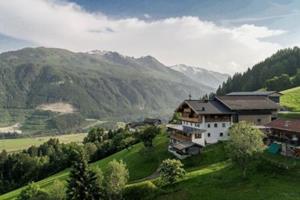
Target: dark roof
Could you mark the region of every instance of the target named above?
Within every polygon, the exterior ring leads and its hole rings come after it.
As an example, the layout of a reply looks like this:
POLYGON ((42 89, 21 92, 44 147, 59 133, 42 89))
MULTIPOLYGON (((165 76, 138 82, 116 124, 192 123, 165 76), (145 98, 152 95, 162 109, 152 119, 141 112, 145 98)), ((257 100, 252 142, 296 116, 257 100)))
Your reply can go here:
POLYGON ((267 127, 276 129, 285 130, 291 132, 295 132, 300 133, 300 119, 296 120, 295 119, 291 120, 289 120, 277 119, 265 125, 267 127))
POLYGON ((276 110, 280 108, 280 106, 268 98, 263 96, 219 96, 215 98, 218 100, 230 109, 233 110, 276 110))
POLYGON ((196 113, 201 114, 231 114, 232 112, 227 108, 215 100, 185 100, 184 103, 188 104, 196 113))
POLYGON ((150 118, 145 118, 144 121, 144 123, 158 123, 156 122, 160 123, 162 121, 160 119, 150 118))
POLYGON ((271 95, 275 93, 279 93, 277 94, 281 95, 281 93, 274 91, 249 91, 245 92, 232 92, 225 95, 228 96, 267 96, 271 95))

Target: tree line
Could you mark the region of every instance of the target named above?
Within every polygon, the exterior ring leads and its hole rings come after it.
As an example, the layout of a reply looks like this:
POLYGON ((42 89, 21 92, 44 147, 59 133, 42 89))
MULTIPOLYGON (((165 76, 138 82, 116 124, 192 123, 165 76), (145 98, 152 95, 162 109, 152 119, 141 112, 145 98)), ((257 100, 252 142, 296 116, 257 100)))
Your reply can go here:
POLYGON ((39 146, 32 146, 27 149, 17 153, 8 154, 4 149, 0 154, 0 194, 4 193, 27 184, 32 181, 36 181, 42 179, 60 171, 71 166, 72 160, 76 159, 75 151, 83 147, 87 154, 88 161, 92 162, 108 156, 114 153, 130 146, 138 142, 139 141, 134 134, 125 129, 121 129, 105 131, 104 129, 98 128, 92 128, 84 140, 83 145, 74 143, 65 144, 60 143, 58 139, 51 139, 39 146))

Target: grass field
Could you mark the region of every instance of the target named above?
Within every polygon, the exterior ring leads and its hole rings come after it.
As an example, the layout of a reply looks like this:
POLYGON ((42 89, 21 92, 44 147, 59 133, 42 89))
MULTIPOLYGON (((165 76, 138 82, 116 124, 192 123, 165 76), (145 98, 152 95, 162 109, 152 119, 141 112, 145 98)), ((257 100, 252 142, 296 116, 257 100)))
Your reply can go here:
POLYGON ((300 112, 300 87, 296 87, 291 89, 289 89, 281 92, 284 94, 281 98, 281 105, 287 108, 291 111, 296 112, 300 112))
POLYGON ((37 146, 45 142, 51 138, 58 138, 61 143, 78 142, 82 142, 84 137, 86 136, 86 133, 81 133, 79 134, 73 134, 54 136, 37 137, 27 138, 7 139, 0 140, 0 150, 1 152, 4 148, 7 152, 14 152, 22 150, 27 148, 33 145, 37 146))

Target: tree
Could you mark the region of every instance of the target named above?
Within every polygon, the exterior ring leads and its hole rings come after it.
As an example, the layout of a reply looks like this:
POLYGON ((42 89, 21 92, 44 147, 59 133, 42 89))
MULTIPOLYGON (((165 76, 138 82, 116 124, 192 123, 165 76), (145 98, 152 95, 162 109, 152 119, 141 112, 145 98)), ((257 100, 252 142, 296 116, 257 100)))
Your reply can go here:
POLYGON ((185 173, 185 170, 183 169, 183 165, 181 161, 176 159, 167 159, 163 161, 160 166, 159 171, 161 178, 165 183, 170 184, 174 183, 178 179, 183 177, 185 173))
POLYGON ((88 165, 86 157, 82 149, 77 152, 77 159, 73 162, 70 174, 70 179, 68 180, 67 197, 68 200, 96 200, 100 199, 101 195, 101 191, 99 187, 97 186, 99 186, 96 173, 92 171, 88 168, 88 165))
POLYGON ((172 118, 169 123, 178 124, 180 121, 180 113, 179 112, 175 112, 172 117, 172 118))
POLYGON ((50 189, 49 190, 49 196, 48 200, 64 200, 66 199, 66 195, 65 186, 62 182, 55 180, 53 184, 52 184, 50 189))
POLYGON ((264 135, 260 130, 254 127, 253 126, 253 125, 246 122, 240 122, 238 123, 233 125, 230 129, 230 140, 228 145, 229 155, 231 157, 232 161, 236 163, 242 170, 243 171, 243 175, 245 178, 248 166, 255 157, 257 155, 263 151, 264 149, 263 139, 264 135))
POLYGON ((44 191, 39 188, 39 186, 33 183, 31 183, 24 189, 21 192, 17 198, 17 200, 34 200, 43 199, 47 199, 49 195, 44 191))
POLYGON ((95 143, 99 142, 100 143, 107 139, 108 139, 108 135, 103 128, 95 128, 91 129, 88 133, 88 135, 84 138, 84 142, 82 143, 87 143, 92 142, 90 143, 95 143))
POLYGON ((161 131, 162 130, 158 127, 154 126, 150 126, 146 128, 146 129, 139 133, 138 134, 139 139, 141 140, 146 148, 150 148, 153 147, 153 140, 161 131))
POLYGON ((105 173, 105 186, 107 197, 108 199, 113 200, 117 200, 122 199, 122 194, 127 182, 128 182, 129 177, 129 173, 126 164, 123 163, 123 161, 118 161, 114 160, 110 162, 109 161, 107 169, 105 173))

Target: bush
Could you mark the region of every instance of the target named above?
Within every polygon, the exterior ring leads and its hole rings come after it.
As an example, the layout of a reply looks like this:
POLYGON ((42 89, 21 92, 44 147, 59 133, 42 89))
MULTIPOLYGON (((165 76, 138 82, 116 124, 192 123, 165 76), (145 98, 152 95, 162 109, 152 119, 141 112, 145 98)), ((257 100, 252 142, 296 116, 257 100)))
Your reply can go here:
POLYGON ((154 184, 150 181, 146 181, 140 183, 131 185, 126 187, 124 193, 124 198, 127 200, 137 200, 152 199, 156 196, 154 195, 157 194, 159 190, 155 184, 154 184))
POLYGON ((287 171, 289 167, 283 163, 278 162, 268 159, 261 157, 259 161, 257 163, 256 167, 256 171, 263 173, 267 173, 278 174, 283 173, 287 171))

